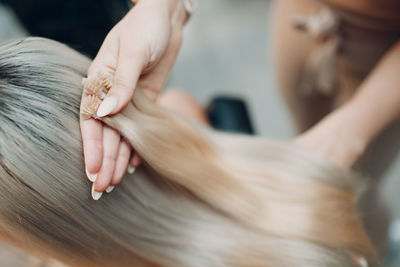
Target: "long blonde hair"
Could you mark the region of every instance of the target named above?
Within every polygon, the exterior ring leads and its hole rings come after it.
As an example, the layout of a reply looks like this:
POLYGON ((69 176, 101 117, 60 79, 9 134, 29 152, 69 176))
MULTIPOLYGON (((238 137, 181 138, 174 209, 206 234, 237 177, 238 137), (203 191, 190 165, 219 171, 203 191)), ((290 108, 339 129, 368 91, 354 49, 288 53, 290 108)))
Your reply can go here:
POLYGON ((373 267, 376 261, 376 254, 365 233, 358 215, 356 200, 360 184, 358 176, 337 169, 289 143, 238 135, 222 134, 189 121, 150 102, 139 89, 128 106, 121 113, 102 120, 122 133, 144 159, 144 163, 133 176, 127 175, 112 193, 104 196, 97 202, 90 199, 90 183, 85 176, 78 118, 82 89, 80 84, 91 61, 69 48, 49 39, 30 38, 0 47, 0 234, 7 240, 36 253, 45 253, 71 265, 84 266, 333 266, 360 266, 351 260, 351 253, 363 254, 373 267))

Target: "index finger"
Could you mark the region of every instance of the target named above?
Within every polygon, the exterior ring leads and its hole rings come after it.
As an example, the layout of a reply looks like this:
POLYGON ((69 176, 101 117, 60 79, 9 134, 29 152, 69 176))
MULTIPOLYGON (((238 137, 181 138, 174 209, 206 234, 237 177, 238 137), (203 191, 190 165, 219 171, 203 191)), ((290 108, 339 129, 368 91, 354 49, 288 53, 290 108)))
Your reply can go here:
POLYGON ((114 34, 110 32, 106 37, 96 56, 93 60, 88 70, 88 77, 96 75, 96 73, 100 72, 105 71, 112 73, 114 72, 117 65, 118 58, 119 44, 118 37, 114 34))

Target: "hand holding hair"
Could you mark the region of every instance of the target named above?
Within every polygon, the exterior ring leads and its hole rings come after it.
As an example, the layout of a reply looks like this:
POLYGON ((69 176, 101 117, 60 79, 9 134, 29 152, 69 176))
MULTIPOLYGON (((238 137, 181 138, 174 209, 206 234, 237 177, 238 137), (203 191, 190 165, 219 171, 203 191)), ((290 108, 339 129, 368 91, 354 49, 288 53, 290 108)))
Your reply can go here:
MULTIPOLYGON (((115 114, 122 110, 130 101, 137 86, 141 86, 151 99, 155 100, 165 83, 179 50, 181 42, 181 30, 188 15, 182 0, 140 0, 135 6, 108 34, 101 48, 88 71, 88 78, 93 77, 100 73, 105 73, 111 75, 113 84, 105 94, 103 103, 99 108, 99 117, 115 114)), ((103 191, 111 191, 121 180, 126 170, 131 173, 140 164, 141 160, 137 154, 133 153, 130 144, 120 136, 118 132, 103 124, 98 120, 81 118, 81 129, 84 148, 85 164, 89 180, 94 182, 93 193, 93 198, 98 199, 103 191)))
POLYGON ((358 213, 356 199, 365 180, 352 173, 334 168, 325 162, 289 143, 248 136, 223 134, 193 122, 152 102, 143 90, 137 90, 127 106, 115 115, 98 118, 98 108, 112 86, 109 76, 100 74, 83 80, 86 96, 81 103, 82 82, 91 61, 60 43, 40 38, 28 38, 7 44, 0 49, 0 65, 2 69, 0 124, 0 179, 1 237, 31 253, 41 256, 53 257, 70 266, 213 266, 229 267, 258 266, 347 266, 379 266, 379 259, 364 229, 358 213), (78 115, 81 111, 82 119, 93 117, 116 129, 134 146, 145 162, 131 179, 125 179, 119 189, 97 202, 91 201, 88 193, 92 185, 85 178, 78 115))

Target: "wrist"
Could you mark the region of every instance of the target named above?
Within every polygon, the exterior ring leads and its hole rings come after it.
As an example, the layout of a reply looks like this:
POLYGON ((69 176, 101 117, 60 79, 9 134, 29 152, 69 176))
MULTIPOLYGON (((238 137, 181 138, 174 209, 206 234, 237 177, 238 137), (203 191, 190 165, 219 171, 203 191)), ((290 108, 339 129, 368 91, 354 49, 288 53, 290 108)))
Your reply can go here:
POLYGON ((195 0, 130 0, 135 5, 139 4, 144 2, 153 4, 158 7, 160 7, 168 12, 172 20, 173 24, 179 24, 183 26, 188 20, 193 13, 197 6, 195 0))
POLYGON ((338 167, 346 168, 350 168, 365 151, 370 141, 369 135, 365 133, 359 121, 359 114, 350 106, 345 105, 331 113, 313 127, 295 139, 295 143, 303 147, 313 151, 325 158, 338 167))
POLYGON ((354 103, 348 102, 325 118, 324 120, 331 125, 335 125, 334 128, 335 135, 338 139, 338 143, 342 143, 350 148, 350 150, 356 150, 360 155, 364 152, 369 144, 375 136, 375 132, 373 128, 373 124, 368 116, 368 113, 365 113, 360 110, 357 105, 352 105, 354 103))
POLYGON ((340 112, 338 115, 341 119, 345 120, 350 132, 351 132, 366 144, 366 146, 379 134, 384 127, 384 121, 376 118, 374 113, 371 113, 370 104, 361 102, 352 100, 351 100, 341 108, 340 112))
POLYGON ((181 27, 187 22, 190 17, 191 14, 186 7, 185 2, 184 0, 167 0, 165 1, 169 1, 169 7, 170 15, 172 22, 173 25, 176 25, 181 27))

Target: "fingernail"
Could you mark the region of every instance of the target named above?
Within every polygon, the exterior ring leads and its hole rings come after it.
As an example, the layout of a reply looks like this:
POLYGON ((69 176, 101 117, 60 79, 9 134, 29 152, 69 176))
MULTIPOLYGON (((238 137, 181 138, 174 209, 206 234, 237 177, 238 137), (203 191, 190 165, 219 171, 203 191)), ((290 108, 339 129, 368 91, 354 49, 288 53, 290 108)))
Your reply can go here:
POLYGON ((127 170, 129 174, 133 174, 135 172, 136 168, 134 167, 130 164, 129 163, 127 170))
POLYGON ((115 186, 109 186, 106 190, 107 193, 110 193, 114 190, 115 186))
POLYGON ((92 191, 91 189, 92 198, 95 200, 99 200, 103 193, 104 192, 98 192, 94 190, 94 184, 92 184, 92 191))
POLYGON ((97 174, 92 174, 87 170, 89 169, 85 168, 88 179, 93 183, 95 182, 97 178, 97 174))
POLYGON ((118 101, 116 97, 112 96, 108 97, 106 97, 100 105, 97 111, 97 117, 103 117, 108 115, 109 114, 116 108, 117 104, 118 101))
POLYGON ((350 256, 353 262, 360 266, 361 267, 367 267, 369 266, 367 260, 362 256, 357 255, 355 254, 351 254, 350 256))

